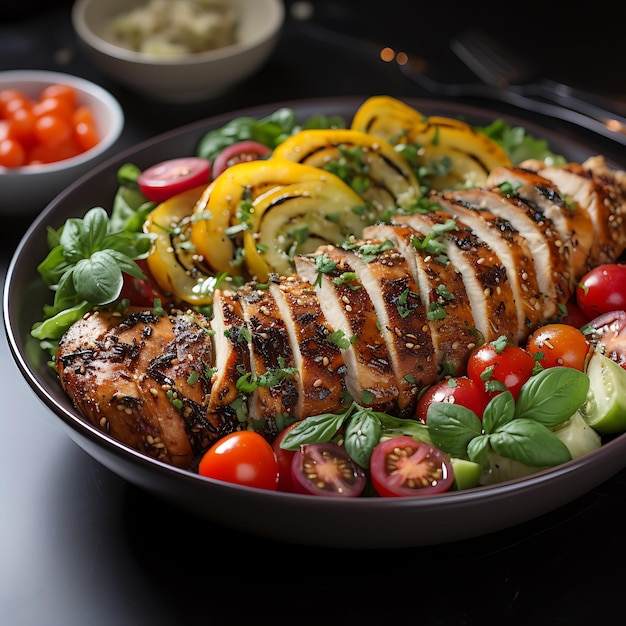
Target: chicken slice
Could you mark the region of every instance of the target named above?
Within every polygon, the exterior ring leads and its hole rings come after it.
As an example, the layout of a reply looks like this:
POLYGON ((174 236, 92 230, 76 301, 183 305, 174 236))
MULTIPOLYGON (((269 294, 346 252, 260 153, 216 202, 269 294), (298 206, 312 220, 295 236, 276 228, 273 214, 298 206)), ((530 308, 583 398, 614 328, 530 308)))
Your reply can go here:
POLYGON ((164 316, 158 316, 149 311, 132 311, 126 315, 95 311, 72 325, 59 343, 57 363, 61 385, 72 399, 77 409, 96 426, 103 429, 117 440, 151 457, 185 469, 223 433, 223 423, 205 418, 205 407, 210 388, 209 374, 214 356, 208 319, 192 313, 164 316))
POLYGON ((214 342, 215 358, 211 392, 208 405, 208 412, 217 416, 224 415, 234 422, 245 423, 248 419, 246 406, 237 388, 238 379, 251 371, 250 359, 249 336, 244 318, 241 304, 237 292, 225 290, 216 290, 213 297, 213 315, 211 326, 214 332, 214 342))
POLYGON ((407 224, 422 234, 422 238, 432 236, 434 240, 444 244, 449 261, 459 272, 462 276, 476 327, 486 342, 492 341, 502 334, 513 340, 517 335, 519 326, 515 299, 504 264, 492 248, 475 234, 463 221, 453 219, 443 211, 435 211, 428 213, 393 217, 394 222, 407 224))
MULTIPOLYGON (((569 273, 573 278, 582 276, 586 272, 590 254, 597 246, 594 234, 594 226, 589 212, 565 200, 560 189, 550 178, 524 168, 497 168, 490 173, 486 185, 496 187, 506 182, 514 187, 513 194, 519 197, 550 221, 558 237, 557 243, 561 252, 569 261, 569 273)), ((595 257, 597 252, 592 252, 590 256, 595 257)))
POLYGON ((347 397, 345 381, 346 366, 341 350, 329 337, 334 330, 329 324, 317 299, 316 291, 309 282, 296 274, 269 285, 290 337, 294 361, 299 373, 296 379, 299 385, 298 403, 296 413, 301 418, 309 416, 335 412, 341 408, 347 397))
POLYGON ((473 206, 486 210, 507 221, 525 238, 535 263, 537 281, 540 291, 539 302, 543 307, 543 316, 548 320, 559 314, 558 305, 567 301, 573 292, 573 288, 567 259, 561 252, 558 237, 551 222, 519 197, 502 195, 499 190, 469 189, 462 192, 451 192, 451 197, 469 203, 473 206))
POLYGON ((276 421, 282 416, 296 416, 299 397, 298 373, 289 335, 284 319, 271 291, 267 289, 257 289, 255 285, 249 284, 239 290, 243 316, 249 332, 250 362, 250 374, 247 382, 253 387, 248 400, 249 419, 254 429, 268 435, 276 435, 281 428, 276 421))
POLYGON ((426 310, 416 280, 405 256, 394 247, 389 249, 384 242, 352 240, 350 244, 350 249, 344 253, 348 262, 355 272, 359 283, 365 288, 374 306, 379 322, 380 331, 387 344, 399 391, 397 402, 400 411, 411 411, 414 407, 418 391, 437 377, 437 368, 426 310))
POLYGON ((350 278, 354 271, 347 261, 345 253, 340 249, 330 245, 320 247, 315 253, 295 257, 296 271, 318 289, 318 300, 326 318, 334 330, 332 337, 340 344, 347 368, 346 385, 349 392, 357 403, 382 409, 392 407, 398 395, 398 389, 387 346, 380 332, 375 308, 366 290, 350 278))
POLYGON ((543 299, 538 283, 536 270, 532 254, 527 241, 509 221, 479 206, 472 203, 476 195, 473 190, 463 190, 452 194, 443 194, 438 197, 438 202, 442 210, 449 214, 453 219, 462 220, 497 254, 506 269, 507 277, 513 292, 518 319, 517 331, 513 338, 518 342, 526 338, 533 328, 545 321, 543 299))
POLYGON ((424 235, 407 224, 378 224, 364 228, 363 238, 381 240, 390 239, 407 261, 417 285, 425 308, 433 346, 434 358, 439 374, 431 382, 443 375, 464 373, 468 355, 477 344, 479 337, 475 325, 474 316, 461 275, 448 259, 442 261, 428 251, 413 245, 415 239, 421 240, 424 235))
MULTIPOLYGON (((626 175, 622 172, 613 172, 607 167, 603 157, 590 157, 583 164, 569 163, 561 167, 547 166, 541 161, 526 161, 519 165, 534 171, 557 186, 561 194, 575 202, 580 209, 587 212, 593 227, 593 242, 585 267, 580 270, 584 274, 586 270, 603 263, 614 262, 626 248, 626 230, 624 221, 626 209, 626 175)), ((575 278, 579 278, 583 275, 579 273, 575 278)))

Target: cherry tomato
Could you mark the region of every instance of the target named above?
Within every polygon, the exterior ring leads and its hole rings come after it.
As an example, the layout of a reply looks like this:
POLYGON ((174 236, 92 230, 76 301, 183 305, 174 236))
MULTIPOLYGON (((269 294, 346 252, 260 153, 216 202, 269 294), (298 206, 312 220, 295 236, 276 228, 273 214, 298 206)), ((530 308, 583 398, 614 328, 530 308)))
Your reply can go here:
POLYGON ((538 362, 545 368, 560 366, 570 367, 584 372, 589 358, 593 349, 590 343, 585 336, 579 329, 567 324, 552 323, 539 328, 530 335, 527 341, 526 348, 532 355, 537 357, 538 362))
POLYGON ((594 345, 599 345, 605 355, 626 369, 626 312, 622 310, 605 313, 597 317, 590 321, 586 327, 590 331, 587 335, 590 342, 594 345))
POLYGON ((222 150, 215 159, 213 165, 213 178, 215 178, 229 167, 237 163, 251 161, 265 158, 269 156, 271 152, 270 148, 261 143, 251 140, 243 140, 235 143, 222 150))
POLYGON ((611 263, 595 267, 582 277, 576 289, 576 297, 577 303, 582 312, 591 320, 603 313, 626 309, 626 264, 611 263))
POLYGON ((58 145, 68 141, 72 135, 72 126, 69 120, 59 116, 50 114, 46 114, 36 119, 34 126, 34 135, 41 144, 47 144, 58 145))
POLYGON ((373 487, 379 495, 386 497, 409 497, 430 495, 447 491, 453 484, 453 468, 447 456, 437 448, 408 436, 400 436, 380 443, 374 448, 370 461, 370 470, 373 487))
POLYGON ((458 376, 444 379, 434 384, 423 393, 418 401, 416 408, 416 416, 422 423, 427 423, 427 413, 429 406, 435 402, 446 402, 461 405, 473 411, 480 419, 491 397, 485 390, 484 382, 479 383, 465 376, 458 376))
POLYGON ((297 451, 284 449, 280 445, 287 435, 300 422, 296 422, 282 430, 272 442, 272 446, 278 462, 279 468, 279 473, 278 490, 285 492, 295 492, 293 481, 291 472, 292 460, 297 451))
POLYGON ((279 471, 278 464, 270 443, 258 432, 243 430, 231 433, 218 440, 203 456, 199 464, 198 471, 200 475, 232 483, 269 490, 276 490, 278 482, 279 471))
POLYGON ((180 193, 204 184, 208 184, 211 173, 211 166, 208 160, 198 157, 182 157, 165 161, 148 168, 140 174, 137 181, 140 189, 147 199, 154 202, 160 203, 180 193))
POLYGON ((575 297, 568 301, 566 305, 567 311, 566 315, 561 319, 562 323, 571 325, 577 328, 581 328, 590 320, 582 311, 578 305, 575 297))
POLYGON ((507 388, 516 400, 522 386, 530 377, 535 366, 535 361, 532 355, 524 349, 508 342, 502 337, 496 340, 476 348, 470 355, 467 366, 467 375, 476 382, 484 384, 487 391, 492 392, 497 392, 507 388))
POLYGON ((158 297, 163 303, 166 299, 159 287, 150 274, 148 269, 146 260, 137 260, 136 262, 140 267, 146 276, 145 280, 133 277, 124 273, 124 281, 120 297, 129 300, 131 306, 145 307, 149 308, 154 305, 154 300, 158 297))
POLYGON ((334 497, 357 497, 363 492, 366 482, 366 475, 364 470, 350 458, 345 449, 331 442, 321 443, 303 444, 293 457, 291 470, 294 489, 296 493, 334 497))
POLYGON ((20 142, 10 138, 0 140, 0 166, 8 168, 20 167, 26 163, 26 154, 24 149, 20 142))
POLYGON ((76 109, 73 114, 72 119, 74 126, 74 133, 76 141, 82 150, 85 151, 94 147, 99 143, 100 139, 99 131, 92 111, 89 107, 81 106, 76 109))

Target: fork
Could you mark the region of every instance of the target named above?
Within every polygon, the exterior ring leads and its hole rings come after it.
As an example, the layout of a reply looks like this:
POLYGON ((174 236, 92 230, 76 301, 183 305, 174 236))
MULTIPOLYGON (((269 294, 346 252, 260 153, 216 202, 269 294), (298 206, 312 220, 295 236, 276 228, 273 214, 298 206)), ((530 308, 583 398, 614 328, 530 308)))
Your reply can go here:
MULTIPOLYGON (((576 107, 577 98, 567 97, 567 105, 548 102, 532 95, 530 90, 517 86, 480 83, 454 83, 437 80, 428 74, 428 63, 421 58, 409 56, 399 52, 395 59, 402 74, 430 93, 448 97, 466 97, 500 101, 528 111, 570 123, 626 146, 626 119, 602 108, 602 114, 592 115, 576 107)), ((597 108, 594 113, 598 113, 597 108)))
POLYGON ((621 123, 626 123, 626 118, 618 113, 618 109, 626 110, 620 103, 550 79, 543 78, 535 79, 534 73, 527 64, 508 48, 501 45, 487 34, 472 28, 450 41, 450 47, 460 60, 486 84, 495 85, 503 89, 510 88, 524 95, 540 97, 546 100, 581 112, 604 121, 615 118, 621 123))

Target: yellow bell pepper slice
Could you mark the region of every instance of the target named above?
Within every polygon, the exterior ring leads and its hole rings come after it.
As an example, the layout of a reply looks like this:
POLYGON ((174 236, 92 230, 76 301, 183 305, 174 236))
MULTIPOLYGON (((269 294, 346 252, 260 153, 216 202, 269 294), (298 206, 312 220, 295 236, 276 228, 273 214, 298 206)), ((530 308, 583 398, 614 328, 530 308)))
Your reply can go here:
POLYGON ((407 195, 415 199, 419 198, 420 192, 419 182, 408 161, 385 140, 361 131, 349 129, 314 129, 301 131, 288 138, 274 150, 273 157, 284 159, 324 169, 336 174, 347 183, 366 201, 371 203, 380 215, 386 210, 396 208, 407 195))
POLYGON ((153 235, 154 239, 146 261, 148 269, 165 294, 171 294, 181 301, 194 305, 204 306, 211 303, 216 280, 215 275, 201 263, 189 242, 194 206, 204 191, 205 184, 172 197, 157 206, 148 216, 143 228, 145 232, 153 235))
POLYGON ((351 234, 361 235, 364 226, 373 223, 373 218, 362 212, 362 198, 340 179, 331 174, 325 174, 323 179, 316 181, 307 181, 283 187, 262 195, 253 204, 252 227, 244 233, 245 260, 250 272, 263 282, 267 280, 270 272, 286 275, 294 273, 293 259, 295 255, 311 252, 321 245, 331 243, 337 245, 341 243, 351 234))
POLYGON ((423 123, 424 117, 420 112, 407 104, 395 98, 388 96, 371 96, 357 110, 353 117, 351 125, 352 130, 363 132, 384 139, 393 145, 403 142, 410 131, 417 126, 423 123))

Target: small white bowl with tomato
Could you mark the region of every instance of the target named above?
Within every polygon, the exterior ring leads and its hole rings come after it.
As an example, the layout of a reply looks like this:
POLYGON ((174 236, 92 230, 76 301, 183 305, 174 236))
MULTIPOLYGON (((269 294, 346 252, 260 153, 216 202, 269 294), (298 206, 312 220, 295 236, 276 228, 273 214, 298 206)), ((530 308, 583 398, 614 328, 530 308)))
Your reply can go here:
POLYGON ((56 195, 112 153, 124 127, 124 112, 116 98, 100 86, 76 76, 59 72, 31 70, 0 71, 0 215, 24 216, 40 212, 56 195))

